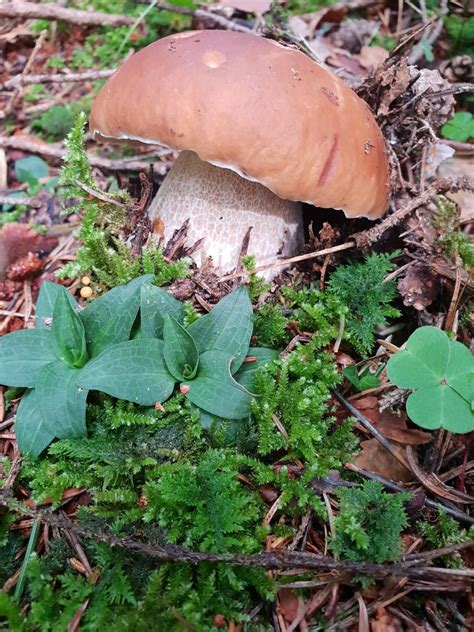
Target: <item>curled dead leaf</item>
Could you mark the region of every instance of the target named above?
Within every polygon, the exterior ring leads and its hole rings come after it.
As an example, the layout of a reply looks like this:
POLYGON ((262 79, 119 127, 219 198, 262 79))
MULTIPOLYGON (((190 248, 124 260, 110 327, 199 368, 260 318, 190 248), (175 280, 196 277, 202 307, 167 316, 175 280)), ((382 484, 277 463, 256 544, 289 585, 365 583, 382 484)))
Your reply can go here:
POLYGON ((411 306, 420 311, 429 306, 436 298, 438 292, 439 282, 438 277, 429 265, 421 262, 418 262, 409 267, 404 277, 398 282, 398 289, 406 306, 411 306))

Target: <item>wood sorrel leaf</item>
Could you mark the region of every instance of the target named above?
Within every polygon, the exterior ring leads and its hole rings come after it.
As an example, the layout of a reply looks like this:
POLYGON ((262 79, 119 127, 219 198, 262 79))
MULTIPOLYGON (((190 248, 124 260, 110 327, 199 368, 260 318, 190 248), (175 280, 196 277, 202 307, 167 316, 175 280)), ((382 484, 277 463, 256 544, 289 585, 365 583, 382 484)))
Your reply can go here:
POLYGON ((398 352, 391 357, 387 365, 387 374, 390 380, 401 388, 408 388, 412 389, 439 384, 443 378, 447 367, 450 353, 449 344, 449 339, 443 331, 435 327, 421 327, 414 332, 407 341, 406 349, 398 352))
POLYGON ((68 296, 69 293, 62 287, 56 299, 53 314, 53 320, 51 330, 53 337, 56 352, 59 358, 68 365, 74 368, 80 368, 84 365, 88 358, 86 344, 84 325, 76 311, 71 306, 68 296))
POLYGON ((233 357, 231 369, 233 374, 238 370, 248 351, 253 327, 253 315, 252 308, 246 287, 241 287, 222 299, 209 313, 191 324, 187 330, 194 340, 200 354, 212 350, 223 352, 233 357))
POLYGON ((137 339, 108 347, 101 355, 87 363, 80 371, 77 377, 77 384, 87 389, 100 391, 115 397, 144 405, 151 405, 166 400, 172 393, 175 381, 166 368, 163 357, 163 341, 155 339, 137 339))
POLYGON ((86 402, 88 391, 75 385, 79 370, 67 366, 60 359, 43 367, 39 374, 36 384, 36 399, 45 427, 49 433, 59 438, 72 438, 86 434, 86 421, 85 417, 86 407, 86 402))
POLYGON ((406 343, 406 349, 396 353, 388 362, 387 373, 390 379, 398 386, 417 390, 408 397, 406 407, 407 413, 413 421, 422 427, 430 429, 444 428, 451 432, 464 433, 474 430, 474 411, 472 405, 474 398, 474 357, 468 349, 458 342, 450 341, 446 333, 433 327, 421 327, 412 334, 406 343))
MULTIPOLYGON (((41 284, 36 306, 36 311, 35 324, 36 328, 50 328, 55 304, 58 297, 64 290, 63 286, 49 281, 45 281, 41 284)), ((68 300, 72 308, 76 311, 79 309, 79 306, 70 293, 66 291, 68 300)))
POLYGON ((91 358, 98 356, 107 346, 123 342, 128 340, 134 322, 138 312, 140 301, 140 288, 143 283, 152 279, 152 275, 144 275, 133 280, 125 285, 114 288, 98 299, 94 301, 81 312, 80 316, 85 328, 86 340, 88 353, 91 358))
POLYGON ((24 455, 28 454, 35 458, 39 456, 41 453, 53 440, 55 436, 47 430, 42 417, 39 406, 38 397, 36 389, 32 389, 24 394, 18 407, 14 426, 17 443, 21 454, 24 455))
POLYGON ((279 352, 268 348, 258 347, 250 347, 247 352, 247 356, 240 368, 234 376, 235 380, 248 391, 252 393, 254 391, 255 381, 255 375, 257 370, 274 360, 279 358, 279 352), (247 360, 253 360, 248 362, 247 360))
POLYGON ((57 359, 53 346, 52 332, 45 330, 21 330, 0 337, 0 384, 18 387, 31 387, 35 386, 40 370, 46 365, 57 359))
POLYGON ((225 419, 241 419, 247 416, 250 410, 251 395, 235 381, 231 373, 232 356, 222 351, 213 350, 201 353, 198 374, 194 380, 182 382, 189 390, 185 395, 192 403, 209 413, 225 419))
POLYGON ((450 354, 447 369, 446 367, 445 378, 450 387, 454 389, 458 394, 470 403, 474 402, 474 356, 466 346, 456 341, 450 341, 450 354))
POLYGON ((469 403, 446 384, 423 388, 411 394, 407 401, 406 408, 408 416, 420 426, 429 429, 436 429, 441 427, 451 432, 458 433, 467 433, 474 430, 474 415, 469 403))
POLYGON ((189 380, 194 378, 198 369, 199 359, 199 354, 195 342, 189 333, 171 316, 167 314, 164 320, 164 328, 163 330, 164 342, 163 352, 166 365, 169 371, 174 378, 179 381, 189 380))
POLYGON ((166 313, 175 318, 180 325, 183 321, 185 313, 183 304, 166 291, 156 286, 145 283, 141 287, 141 304, 140 308, 141 334, 143 338, 163 338, 164 318, 166 313))

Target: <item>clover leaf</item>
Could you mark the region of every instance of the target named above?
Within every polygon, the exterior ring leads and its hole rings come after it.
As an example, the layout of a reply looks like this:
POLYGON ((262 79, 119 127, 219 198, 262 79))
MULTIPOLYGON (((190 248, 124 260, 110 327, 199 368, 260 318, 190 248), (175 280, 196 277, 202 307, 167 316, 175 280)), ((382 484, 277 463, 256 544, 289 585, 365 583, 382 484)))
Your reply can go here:
POLYGON ((449 431, 457 433, 466 433, 474 430, 474 357, 467 347, 458 342, 450 340, 443 331, 434 327, 426 326, 418 329, 410 336, 404 349, 394 354, 387 363, 387 374, 390 380, 399 387, 415 390, 407 400, 406 408, 408 416, 419 426, 429 429, 444 428, 449 431))
POLYGON ((86 433, 86 404, 88 389, 77 384, 77 379, 81 368, 87 366, 89 358, 93 357, 110 345, 127 341, 139 309, 141 284, 153 278, 149 275, 136 279, 124 286, 114 289, 80 312, 77 304, 64 287, 48 282, 42 284, 37 303, 36 328, 11 333, 0 338, 0 384, 33 389, 26 392, 19 406, 15 423, 17 442, 22 453, 28 453, 34 457, 38 456, 54 438, 72 438, 86 433))

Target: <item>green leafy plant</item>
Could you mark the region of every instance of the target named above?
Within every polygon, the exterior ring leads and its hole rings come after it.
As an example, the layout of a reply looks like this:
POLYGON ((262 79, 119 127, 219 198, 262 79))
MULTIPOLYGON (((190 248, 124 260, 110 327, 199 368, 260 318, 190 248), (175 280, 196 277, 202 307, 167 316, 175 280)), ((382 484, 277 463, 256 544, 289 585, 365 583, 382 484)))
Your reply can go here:
POLYGON ((183 326, 184 312, 182 304, 160 288, 144 284, 141 295, 141 329, 139 337, 131 341, 110 347, 82 370, 77 383, 86 390, 96 390, 143 405, 151 405, 157 402, 163 402, 172 394, 176 382, 180 382, 180 390, 192 404, 209 414, 228 419, 241 419, 249 415, 255 371, 261 366, 278 356, 277 352, 265 348, 249 347, 253 326, 251 305, 246 288, 242 287, 222 299, 210 313, 194 321, 186 330, 183 326))
POLYGON ((455 14, 451 13, 444 18, 444 25, 453 42, 453 46, 450 53, 454 55, 459 54, 463 54, 474 55, 474 17, 472 16, 465 18, 455 14))
POLYGON ((355 364, 352 364, 345 368, 344 368, 342 372, 344 376, 354 387, 357 393, 370 389, 379 387, 381 385, 381 381, 378 377, 384 368, 384 364, 374 373, 370 373, 370 370, 368 366, 366 367, 359 373, 355 364))
POLYGON ((67 213, 78 213, 81 217, 81 227, 78 234, 81 245, 76 254, 76 259, 59 270, 57 274, 58 278, 74 278, 86 274, 92 277, 93 284, 104 290, 124 284, 143 274, 153 274, 156 285, 162 285, 190 274, 188 261, 183 260, 168 262, 165 258, 161 249, 152 245, 143 249, 141 255, 133 256, 125 242, 126 238, 123 233, 123 227, 126 223, 126 209, 124 203, 130 200, 127 192, 120 192, 116 195, 106 194, 111 202, 106 202, 89 194, 87 190, 97 191, 101 197, 99 188, 94 179, 84 146, 85 140, 84 131, 87 120, 85 113, 80 113, 65 142, 68 151, 61 173, 60 181, 64 201, 70 204, 71 200, 75 203, 67 208, 67 213))
POLYGON ((332 543, 332 548, 341 558, 364 562, 382 563, 389 561, 394 562, 399 558, 401 546, 400 535, 403 528, 407 526, 407 518, 402 505, 409 500, 411 495, 407 493, 390 494, 384 491, 383 487, 378 481, 366 481, 361 488, 344 488, 339 492, 340 500, 339 512, 334 521, 336 536, 332 543))
POLYGON ((33 121, 32 126, 46 134, 48 140, 62 140, 70 131, 74 123, 74 114, 71 107, 67 105, 57 105, 59 106, 54 106, 33 121))
POLYGON ((457 112, 441 129, 441 133, 443 137, 451 140, 465 142, 474 136, 474 116, 469 112, 457 112))
POLYGON ((446 333, 435 327, 426 326, 418 329, 410 336, 404 349, 394 354, 390 359, 387 366, 387 374, 390 380, 399 387, 415 390, 407 400, 406 409, 410 419, 423 428, 432 429, 443 428, 456 433, 466 433, 474 430, 474 358, 468 348, 456 341, 450 340, 446 333))
POLYGON ((328 292, 334 294, 347 309, 346 320, 346 326, 347 338, 361 355, 368 355, 373 348, 374 340, 374 331, 378 325, 385 325, 387 318, 399 316, 399 311, 390 305, 396 294, 396 286, 394 281, 384 282, 385 276, 394 269, 394 264, 390 260, 396 253, 391 255, 374 253, 366 258, 363 263, 355 263, 338 267, 331 275, 328 285, 328 292))
MULTIPOLYGON (((422 521, 417 525, 421 533, 434 548, 441 548, 449 545, 471 540, 474 538, 474 528, 472 525, 468 530, 461 528, 458 522, 452 518, 443 510, 437 509, 438 519, 436 522, 422 521)), ((447 567, 452 568, 460 568, 464 566, 462 558, 457 550, 442 558, 447 567)))
POLYGON ((78 436, 86 433, 85 414, 88 391, 76 384, 81 367, 109 346, 128 340, 135 319, 139 309, 141 284, 151 277, 140 277, 123 287, 112 290, 80 312, 73 298, 62 286, 48 282, 42 284, 37 304, 35 329, 23 330, 0 337, 0 383, 29 389, 21 400, 15 424, 16 437, 21 451, 38 456, 55 437, 62 438, 78 436))

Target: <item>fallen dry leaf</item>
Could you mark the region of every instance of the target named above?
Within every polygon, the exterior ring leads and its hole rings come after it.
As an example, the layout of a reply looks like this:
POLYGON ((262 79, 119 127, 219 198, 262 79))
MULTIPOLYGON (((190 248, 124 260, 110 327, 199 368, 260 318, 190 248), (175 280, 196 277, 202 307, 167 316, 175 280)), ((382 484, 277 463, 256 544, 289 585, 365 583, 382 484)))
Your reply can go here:
POLYGON ((272 0, 223 0, 220 4, 226 7, 231 7, 240 11, 247 13, 251 13, 260 16, 267 12, 270 8, 272 4, 272 0))
POLYGON ((41 235, 25 224, 13 223, 9 223, 0 228, 0 279, 5 277, 6 268, 19 259, 31 253, 49 253, 57 244, 57 240, 52 238, 41 235))
POLYGON ((421 445, 428 443, 432 440, 432 433, 424 432, 415 428, 407 428, 407 418, 405 414, 398 415, 385 409, 381 414, 380 420, 375 424, 377 428, 385 438, 401 444, 405 446, 408 445, 414 446, 421 445))
MULTIPOLYGON (((376 473, 396 482, 400 482, 404 483, 413 480, 413 475, 403 466, 399 462, 394 456, 379 443, 377 439, 373 438, 365 441, 362 441, 360 445, 361 450, 358 455, 354 458, 354 464, 358 467, 368 471, 376 473)), ((402 446, 398 444, 394 444, 394 449, 401 457, 405 457, 405 452, 402 446)))
MULTIPOLYGON (((455 156, 441 163, 437 173, 444 178, 458 178, 464 176, 472 178, 474 171, 474 156, 455 156)), ((461 213, 461 221, 468 221, 474 219, 474 193, 467 191, 460 191, 456 193, 446 193, 447 197, 451 198, 459 205, 461 213)), ((474 144, 473 151, 474 153, 474 144)))
POLYGON ((375 617, 371 619, 370 624, 371 632, 402 632, 404 628, 400 620, 395 616, 385 610, 386 609, 382 607, 377 610, 375 617))
POLYGON ((354 56, 362 67, 369 71, 373 71, 388 58, 389 54, 387 50, 380 46, 363 46, 359 54, 354 56))
POLYGON ((425 263, 418 262, 409 267, 404 277, 398 283, 398 289, 406 306, 411 306, 420 311, 429 306, 437 298, 439 283, 439 277, 435 275, 430 266, 425 263))
POLYGON ((287 622, 292 622, 298 614, 299 604, 298 597, 295 592, 288 588, 282 588, 277 592, 278 600, 278 609, 279 611, 287 622))

